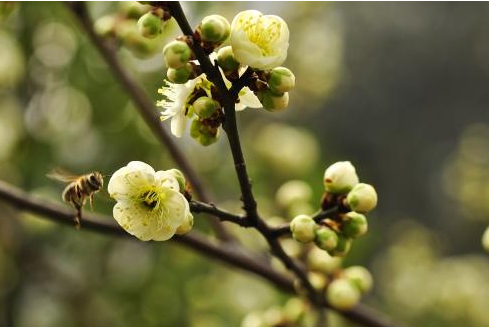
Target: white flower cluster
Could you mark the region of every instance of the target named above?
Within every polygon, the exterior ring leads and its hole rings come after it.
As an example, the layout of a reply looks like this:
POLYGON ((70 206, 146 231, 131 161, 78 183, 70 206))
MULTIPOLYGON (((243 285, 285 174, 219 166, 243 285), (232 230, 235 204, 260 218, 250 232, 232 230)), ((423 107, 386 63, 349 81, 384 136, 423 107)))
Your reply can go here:
POLYGON ((239 93, 234 110, 240 111, 246 108, 264 108, 270 111, 278 111, 287 108, 289 99, 288 92, 295 87, 295 78, 291 71, 284 67, 278 67, 286 60, 289 43, 289 31, 286 23, 279 16, 265 15, 255 10, 247 10, 237 14, 231 24, 221 15, 211 15, 204 18, 196 30, 197 38, 184 36, 167 44, 163 50, 164 59, 168 68, 167 75, 168 80, 158 91, 164 98, 156 103, 162 108, 161 120, 171 119, 171 130, 173 135, 180 137, 184 134, 189 119, 193 119, 189 134, 202 145, 209 145, 217 140, 224 115, 221 104, 216 96, 215 87, 202 71, 192 51, 192 44, 197 41, 209 55, 211 62, 217 63, 227 88, 249 68, 253 70, 253 75, 248 84, 239 93), (226 42, 230 44, 226 46, 221 46, 226 42))

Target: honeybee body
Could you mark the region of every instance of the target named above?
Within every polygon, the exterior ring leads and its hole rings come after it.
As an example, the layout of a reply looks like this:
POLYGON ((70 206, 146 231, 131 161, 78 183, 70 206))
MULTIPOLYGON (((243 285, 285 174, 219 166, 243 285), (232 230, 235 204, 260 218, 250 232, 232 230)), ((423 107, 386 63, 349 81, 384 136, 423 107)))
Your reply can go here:
POLYGON ((61 181, 70 183, 65 188, 62 194, 63 201, 71 203, 77 211, 77 215, 75 217, 75 225, 78 229, 81 223, 81 212, 82 208, 85 204, 87 199, 89 199, 91 208, 93 204, 93 195, 102 189, 103 185, 103 175, 99 172, 96 171, 91 173, 79 176, 72 176, 62 173, 55 172, 50 174, 49 177, 61 181))

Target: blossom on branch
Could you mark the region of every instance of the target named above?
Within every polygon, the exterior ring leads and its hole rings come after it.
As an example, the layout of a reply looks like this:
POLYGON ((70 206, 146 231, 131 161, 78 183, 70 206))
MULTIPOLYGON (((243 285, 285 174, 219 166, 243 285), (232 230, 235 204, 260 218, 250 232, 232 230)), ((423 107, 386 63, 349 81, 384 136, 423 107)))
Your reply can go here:
POLYGON ((282 18, 274 15, 264 15, 260 12, 256 10, 247 10, 237 14, 233 20, 231 26, 231 31, 230 42, 236 59, 242 64, 258 69, 266 70, 274 68, 280 65, 286 60, 289 43, 289 33, 288 26, 282 18))
POLYGON ((188 231, 191 227, 193 220, 187 199, 181 193, 178 177, 173 170, 155 172, 153 168, 144 162, 133 161, 118 170, 112 175, 108 185, 108 192, 117 202, 113 209, 113 216, 120 226, 129 233, 144 241, 152 240, 161 241, 170 239, 174 234, 188 231))

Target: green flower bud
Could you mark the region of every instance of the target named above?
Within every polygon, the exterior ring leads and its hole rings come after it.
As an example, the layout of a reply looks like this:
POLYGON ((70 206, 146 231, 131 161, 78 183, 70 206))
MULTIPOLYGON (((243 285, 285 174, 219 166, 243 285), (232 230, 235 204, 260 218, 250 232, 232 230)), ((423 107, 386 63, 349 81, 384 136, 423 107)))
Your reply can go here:
POLYGON ((326 191, 333 193, 345 193, 351 190, 359 181, 355 168, 349 161, 343 161, 341 162, 337 162, 328 167, 325 171, 324 176, 324 183, 326 191))
POLYGON ((202 96, 195 100, 192 105, 195 112, 199 117, 204 118, 208 118, 212 116, 218 109, 219 107, 219 103, 211 98, 206 96, 202 96))
POLYGON ((484 249, 488 252, 489 252, 489 226, 488 226, 485 231, 482 237, 482 244, 484 249))
POLYGON ((180 170, 174 168, 167 171, 173 175, 177 181, 179 185, 179 189, 181 193, 182 192, 185 190, 186 186, 186 182, 185 178, 183 174, 180 170))
POLYGON ((139 18, 137 23, 140 34, 145 37, 149 38, 153 38, 162 32, 163 23, 160 17, 155 16, 152 12, 148 12, 139 18))
POLYGON ((360 291, 352 284, 349 280, 340 278, 333 281, 328 287, 326 293, 326 297, 329 304, 333 307, 337 309, 343 310, 347 310, 352 308, 360 301, 361 297, 360 291))
POLYGON ((136 19, 140 18, 142 15, 149 11, 152 7, 149 5, 140 3, 136 1, 123 1, 119 2, 119 3, 121 10, 121 11, 127 18, 136 19))
POLYGON ((206 146, 208 146, 214 143, 218 140, 218 134, 214 135, 208 134, 202 134, 198 139, 198 141, 201 145, 206 146))
POLYGON ((118 22, 116 32, 117 36, 121 39, 122 43, 136 56, 142 58, 149 56, 155 52, 156 43, 151 40, 144 37, 138 32, 137 22, 133 20, 126 20, 118 22))
POLYGON ((347 255, 350 250, 352 242, 352 239, 344 236, 345 235, 338 235, 338 240, 337 245, 330 253, 331 255, 336 256, 343 257, 347 255))
POLYGON ((369 271, 365 268, 361 266, 353 266, 346 268, 343 272, 343 277, 349 280, 359 289, 362 294, 366 293, 371 290, 373 284, 373 280, 372 276, 369 271))
POLYGON ((290 206, 294 203, 299 203, 308 202, 312 199, 313 192, 312 188, 305 182, 301 180, 291 180, 281 185, 276 194, 275 198, 277 202, 281 207, 286 208, 290 206))
POLYGON ((333 257, 327 252, 315 247, 310 250, 307 256, 307 264, 310 269, 314 271, 318 271, 326 274, 330 274, 332 273, 341 267, 342 259, 338 257, 333 257))
POLYGON ((304 316, 306 312, 307 308, 305 303, 304 302, 304 301, 297 297, 295 297, 290 299, 285 303, 283 312, 285 319, 289 322, 297 322, 301 320, 304 316))
POLYGON ((94 28, 95 32, 99 35, 104 37, 113 36, 115 35, 116 16, 112 15, 106 15, 99 18, 95 21, 94 28))
POLYGON ((185 84, 189 79, 193 71, 193 66, 189 63, 178 69, 168 68, 167 73, 167 77, 170 82, 177 84, 185 84))
POLYGON ((280 94, 291 91, 295 86, 295 77, 293 73, 288 69, 284 67, 277 67, 271 70, 270 75, 268 82, 270 89, 273 93, 280 94))
POLYGON ((314 288, 318 290, 324 289, 325 285, 326 287, 327 278, 326 276, 320 273, 314 272, 310 272, 309 271, 308 276, 309 281, 314 288))
POLYGON ((364 183, 360 183, 355 185, 352 190, 348 193, 346 201, 351 210, 363 213, 366 213, 372 210, 376 207, 378 198, 377 199, 377 194, 373 186, 364 183))
POLYGON ((277 111, 281 111, 287 108, 289 100, 289 96, 287 92, 280 95, 275 94, 270 90, 261 90, 257 92, 257 96, 263 107, 265 109, 272 112, 277 111))
POLYGON ((194 220, 193 215, 190 213, 188 213, 186 217, 184 222, 177 228, 176 233, 176 234, 181 235, 185 234, 191 230, 193 226, 194 220))
POLYGON ((231 29, 228 21, 225 17, 218 15, 212 15, 205 17, 202 21, 200 34, 203 41, 209 42, 220 43, 224 41, 229 37, 231 29))
POLYGON ((293 238, 298 241, 303 243, 312 242, 315 238, 315 233, 318 227, 314 220, 310 216, 304 215, 299 215, 293 219, 290 224, 290 229, 292 233, 293 238))
POLYGON ((326 226, 321 226, 320 228, 316 230, 315 241, 316 245, 320 248, 327 251, 330 251, 336 248, 338 243, 338 235, 335 231, 330 228, 326 226))
POLYGON ((182 41, 174 40, 166 45, 163 50, 163 54, 165 62, 167 67, 177 69, 182 67, 187 64, 191 57, 192 53, 191 49, 186 43, 182 41))
POLYGON ((229 72, 234 71, 238 69, 240 65, 238 61, 236 60, 232 50, 232 46, 227 46, 219 49, 217 53, 217 57, 218 65, 222 68, 224 72, 229 72))
POLYGON ((342 225, 342 231, 344 235, 348 237, 353 238, 359 237, 365 234, 368 230, 368 225, 366 217, 362 214, 352 211, 345 214, 344 221, 342 225))
POLYGON ((201 133, 201 131, 200 131, 203 126, 201 121, 197 119, 194 119, 190 127, 190 135, 191 137, 196 139, 200 137, 201 133))

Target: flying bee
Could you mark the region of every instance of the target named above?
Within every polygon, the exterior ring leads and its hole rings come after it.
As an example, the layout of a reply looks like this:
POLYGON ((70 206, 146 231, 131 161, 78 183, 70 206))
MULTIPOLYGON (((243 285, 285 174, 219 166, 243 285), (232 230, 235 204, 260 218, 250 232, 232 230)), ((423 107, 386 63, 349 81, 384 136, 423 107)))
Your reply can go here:
POLYGON ((63 182, 68 183, 62 193, 62 199, 66 202, 71 203, 78 212, 74 218, 75 228, 79 229, 81 225, 82 213, 82 209, 86 202, 87 198, 90 200, 90 208, 93 209, 93 198, 94 194, 101 190, 103 186, 103 176, 100 172, 96 171, 84 175, 78 176, 69 174, 60 170, 55 170, 47 175, 49 178, 63 182))

